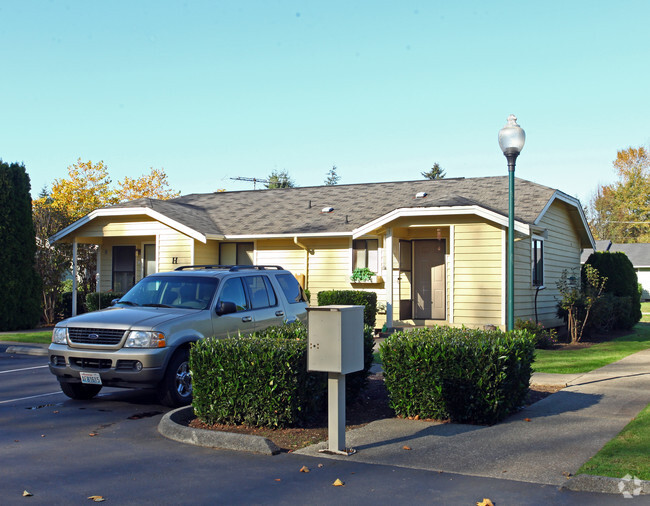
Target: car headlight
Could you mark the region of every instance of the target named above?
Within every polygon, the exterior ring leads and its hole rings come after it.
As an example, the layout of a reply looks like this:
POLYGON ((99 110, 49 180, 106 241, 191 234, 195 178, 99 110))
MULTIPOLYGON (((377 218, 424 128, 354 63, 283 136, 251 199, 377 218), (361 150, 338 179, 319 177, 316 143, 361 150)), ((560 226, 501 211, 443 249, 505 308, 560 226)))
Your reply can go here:
POLYGON ((130 331, 127 337, 124 347, 133 348, 161 348, 166 346, 165 335, 162 333, 147 331, 130 331))
POLYGON ((52 338, 52 343, 59 344, 67 344, 68 331, 67 327, 55 327, 53 331, 52 338))

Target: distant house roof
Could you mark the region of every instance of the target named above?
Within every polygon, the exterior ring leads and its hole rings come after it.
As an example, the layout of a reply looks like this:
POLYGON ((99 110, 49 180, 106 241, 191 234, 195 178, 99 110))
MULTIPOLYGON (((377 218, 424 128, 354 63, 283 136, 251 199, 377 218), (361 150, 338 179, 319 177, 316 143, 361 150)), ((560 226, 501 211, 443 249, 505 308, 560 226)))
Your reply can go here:
MULTIPOLYGON (((53 236, 52 240, 59 240, 95 217, 119 214, 145 214, 158 218, 163 217, 208 239, 302 235, 359 235, 367 231, 370 226, 378 226, 400 215, 427 215, 460 213, 485 215, 489 219, 507 224, 508 206, 508 176, 464 178, 342 185, 192 194, 169 200, 140 199, 97 210, 53 236), (326 213, 325 208, 334 208, 326 213)), ((518 227, 535 227, 555 198, 566 202, 573 210, 575 219, 583 225, 582 244, 593 244, 579 201, 557 190, 522 179, 515 179, 515 219, 518 227)))
MULTIPOLYGON (((598 240, 596 243, 596 251, 622 252, 626 254, 635 268, 650 268, 650 243, 637 243, 615 244, 607 240, 598 240)), ((594 250, 592 249, 585 249, 581 256, 581 262, 583 265, 594 250)))

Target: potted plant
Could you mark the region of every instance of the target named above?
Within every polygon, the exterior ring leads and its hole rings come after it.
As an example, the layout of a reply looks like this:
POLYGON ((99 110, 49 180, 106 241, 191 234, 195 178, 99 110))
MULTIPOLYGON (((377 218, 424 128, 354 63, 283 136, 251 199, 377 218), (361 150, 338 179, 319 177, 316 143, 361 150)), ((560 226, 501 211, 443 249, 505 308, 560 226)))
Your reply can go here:
POLYGON ((367 267, 359 268, 355 268, 350 278, 352 283, 381 283, 381 277, 374 275, 376 274, 367 267))

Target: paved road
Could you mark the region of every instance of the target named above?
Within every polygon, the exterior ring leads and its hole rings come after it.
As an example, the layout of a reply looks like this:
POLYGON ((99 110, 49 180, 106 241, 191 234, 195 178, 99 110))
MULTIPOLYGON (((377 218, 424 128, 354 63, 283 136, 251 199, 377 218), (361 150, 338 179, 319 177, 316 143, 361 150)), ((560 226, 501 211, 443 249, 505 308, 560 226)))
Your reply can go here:
POLYGON ((377 505, 406 503, 472 505, 486 497, 499 506, 511 504, 617 504, 623 501, 622 497, 562 491, 553 486, 534 484, 349 461, 341 461, 291 454, 265 456, 190 446, 168 440, 158 434, 157 425, 166 408, 155 403, 155 396, 145 391, 106 389, 93 401, 71 401, 59 392, 57 382, 47 369, 46 358, 6 354, 0 345, 0 504, 87 505, 89 496, 100 495, 110 504, 368 504, 377 505), (337 478, 345 483, 344 487, 331 486, 337 478), (311 469, 310 473, 298 472, 303 465, 311 469), (21 497, 25 489, 34 495, 28 498, 21 497))

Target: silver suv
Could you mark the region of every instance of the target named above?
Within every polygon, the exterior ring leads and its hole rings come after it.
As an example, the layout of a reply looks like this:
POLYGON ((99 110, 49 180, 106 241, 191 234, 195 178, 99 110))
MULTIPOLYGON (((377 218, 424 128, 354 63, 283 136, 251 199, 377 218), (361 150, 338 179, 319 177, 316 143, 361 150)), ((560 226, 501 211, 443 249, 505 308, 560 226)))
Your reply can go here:
POLYGON ((277 266, 230 266, 202 265, 180 267, 174 271, 154 274, 144 278, 109 308, 69 318, 56 325, 49 350, 49 369, 56 376, 64 393, 74 399, 91 399, 105 386, 157 388, 160 401, 169 406, 188 405, 192 396, 191 375, 188 364, 190 347, 193 342, 209 336, 221 338, 261 330, 267 327, 297 320, 306 321, 307 298, 293 274, 277 266))

